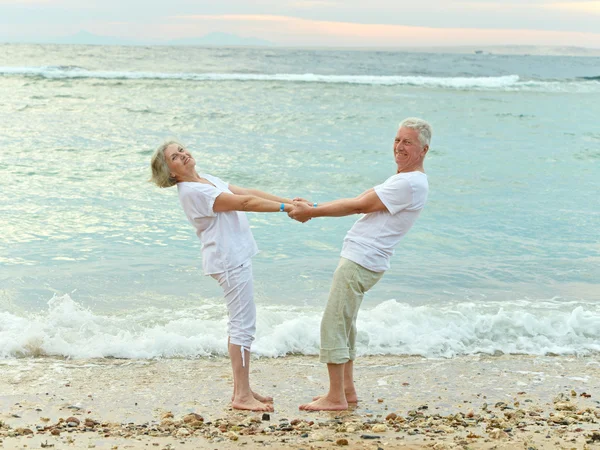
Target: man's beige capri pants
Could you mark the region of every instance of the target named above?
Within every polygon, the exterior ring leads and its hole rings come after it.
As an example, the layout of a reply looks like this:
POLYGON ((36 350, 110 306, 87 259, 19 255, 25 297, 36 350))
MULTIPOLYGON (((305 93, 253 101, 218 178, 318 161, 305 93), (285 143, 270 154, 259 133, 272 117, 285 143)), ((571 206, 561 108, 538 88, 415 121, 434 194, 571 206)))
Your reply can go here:
POLYGON ((356 358, 356 322, 358 311, 365 293, 380 280, 385 272, 373 272, 352 261, 342 257, 334 274, 328 301, 321 323, 321 338, 320 361, 324 363, 343 364, 356 358))

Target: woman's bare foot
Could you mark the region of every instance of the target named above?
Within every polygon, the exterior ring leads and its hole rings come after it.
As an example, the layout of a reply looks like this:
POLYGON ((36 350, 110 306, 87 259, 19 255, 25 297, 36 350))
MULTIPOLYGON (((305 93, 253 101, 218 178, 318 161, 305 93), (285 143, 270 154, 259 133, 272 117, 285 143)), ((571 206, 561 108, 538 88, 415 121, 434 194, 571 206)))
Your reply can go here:
POLYGON ((335 411, 344 410, 348 409, 348 403, 346 400, 330 399, 328 395, 323 395, 319 399, 307 404, 300 405, 299 409, 307 411, 335 411))
POLYGON ((273 405, 261 402, 255 398, 248 396, 250 397, 234 399, 231 404, 234 409, 244 410, 259 411, 270 412, 274 411, 273 405))
POLYGON ((263 403, 273 403, 273 397, 267 396, 263 396, 253 391, 252 392, 252 393, 255 399, 263 403))
MULTIPOLYGON (((347 403, 352 404, 356 404, 358 403, 358 399, 357 394, 355 390, 351 391, 346 391, 345 394, 347 403)), ((318 400, 326 395, 327 394, 325 394, 313 397, 313 401, 314 401, 318 400)))
MULTIPOLYGON (((273 397, 267 396, 263 396, 259 394, 252 391, 253 397, 257 400, 263 403, 273 403, 273 397)), ((232 403, 234 399, 234 395, 232 395, 231 399, 232 403)))

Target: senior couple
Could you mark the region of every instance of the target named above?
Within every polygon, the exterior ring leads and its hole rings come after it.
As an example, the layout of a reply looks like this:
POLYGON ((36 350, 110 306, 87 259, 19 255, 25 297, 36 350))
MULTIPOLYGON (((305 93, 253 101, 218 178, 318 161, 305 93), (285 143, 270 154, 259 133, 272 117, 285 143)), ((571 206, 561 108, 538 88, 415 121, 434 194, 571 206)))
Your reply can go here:
POLYGON ((393 249, 414 224, 427 199, 428 184, 423 165, 429 147, 432 131, 428 122, 417 118, 406 118, 399 126, 393 145, 393 153, 397 169, 387 180, 356 197, 315 204, 299 198, 287 199, 257 190, 229 184, 214 176, 197 172, 195 159, 186 148, 177 142, 166 142, 157 149, 151 160, 152 181, 161 188, 177 185, 180 202, 188 219, 202 243, 203 272, 215 279, 223 289, 228 311, 228 349, 232 365, 234 385, 231 405, 235 409, 258 411, 273 411, 273 398, 254 393, 249 382, 250 350, 256 328, 256 309, 253 297, 252 258, 258 250, 244 212, 287 212, 290 217, 300 222, 323 216, 337 217, 363 213, 346 235, 321 324, 320 361, 327 364, 330 384, 328 392, 301 406, 301 410, 344 410, 357 399, 353 376, 353 364, 356 357, 356 319, 364 294, 378 282, 388 268, 393 249))

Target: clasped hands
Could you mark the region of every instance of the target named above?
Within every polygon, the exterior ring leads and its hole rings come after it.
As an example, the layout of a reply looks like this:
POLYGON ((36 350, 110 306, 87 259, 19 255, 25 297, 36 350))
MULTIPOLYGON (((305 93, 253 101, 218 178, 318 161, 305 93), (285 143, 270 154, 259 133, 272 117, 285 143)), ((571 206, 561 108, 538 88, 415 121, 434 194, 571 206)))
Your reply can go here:
POLYGON ((288 216, 293 219, 299 222, 304 223, 311 219, 310 214, 313 204, 307 200, 299 197, 293 198, 293 209, 288 212, 288 216))

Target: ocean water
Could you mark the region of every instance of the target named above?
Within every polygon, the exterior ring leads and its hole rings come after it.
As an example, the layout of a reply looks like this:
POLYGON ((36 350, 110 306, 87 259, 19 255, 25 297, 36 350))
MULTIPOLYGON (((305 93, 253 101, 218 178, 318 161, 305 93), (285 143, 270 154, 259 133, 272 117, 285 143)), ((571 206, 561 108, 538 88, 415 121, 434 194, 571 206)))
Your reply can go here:
MULTIPOLYGON (((394 174, 392 143, 399 121, 411 115, 430 120, 435 131, 426 164, 430 185, 429 202, 413 229, 398 246, 389 271, 364 300, 359 323, 359 353, 450 357, 473 353, 587 354, 600 352, 600 58, 280 49, 0 45, 0 358, 50 355, 70 357, 193 357, 226 353, 226 312, 217 283, 201 274, 200 246, 179 205, 175 189, 160 190, 147 182, 151 152, 165 139, 175 138, 186 144, 198 160, 198 168, 240 186, 253 187, 284 196, 301 196, 318 202, 357 195, 394 174)), ((258 328, 254 351, 263 356, 318 353, 319 322, 344 236, 357 217, 315 219, 304 225, 289 220, 285 214, 248 214, 261 253, 254 259, 258 328)))

